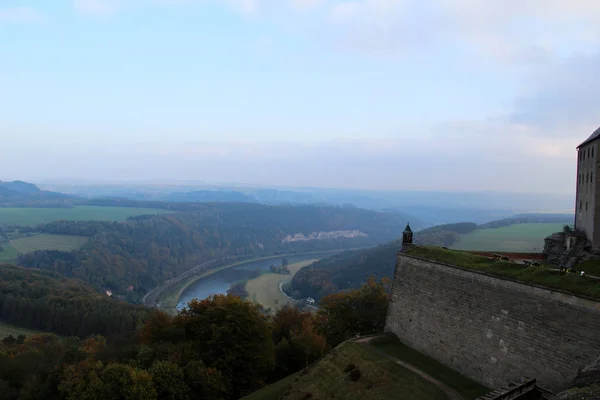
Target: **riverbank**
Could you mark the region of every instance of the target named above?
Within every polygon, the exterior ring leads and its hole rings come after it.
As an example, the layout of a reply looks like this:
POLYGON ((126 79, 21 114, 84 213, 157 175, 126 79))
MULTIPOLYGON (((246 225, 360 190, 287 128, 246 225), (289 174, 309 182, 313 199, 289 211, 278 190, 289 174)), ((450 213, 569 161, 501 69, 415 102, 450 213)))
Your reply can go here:
POLYGON ((290 281, 293 277, 300 269, 309 265, 318 260, 317 258, 295 263, 288 265, 291 274, 287 275, 272 273, 265 273, 256 278, 248 280, 245 285, 245 289, 248 293, 247 299, 260 304, 267 309, 275 311, 288 304, 291 306, 298 303, 283 293, 281 289, 282 283, 290 281))
POLYGON ((172 315, 177 314, 177 306, 183 292, 191 285, 199 280, 206 278, 222 270, 255 262, 286 257, 310 256, 314 254, 321 255, 327 255, 347 251, 347 249, 336 249, 338 250, 322 251, 318 251, 303 253, 297 253, 274 255, 240 261, 210 269, 201 274, 191 276, 183 281, 164 291, 156 300, 157 307, 162 311, 172 315))

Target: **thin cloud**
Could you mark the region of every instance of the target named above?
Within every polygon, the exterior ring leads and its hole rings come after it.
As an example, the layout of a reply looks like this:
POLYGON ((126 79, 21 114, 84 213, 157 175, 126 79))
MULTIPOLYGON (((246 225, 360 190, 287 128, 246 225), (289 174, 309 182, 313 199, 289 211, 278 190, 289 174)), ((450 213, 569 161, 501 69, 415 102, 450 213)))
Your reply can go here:
POLYGON ((116 13, 122 5, 123 1, 117 0, 73 0, 73 6, 76 11, 83 14, 102 15, 110 15, 116 13))
POLYGON ((0 9, 0 23, 14 23, 18 24, 23 23, 36 23, 41 22, 47 19, 47 18, 43 13, 36 9, 32 7, 24 6, 18 6, 4 9, 0 9))

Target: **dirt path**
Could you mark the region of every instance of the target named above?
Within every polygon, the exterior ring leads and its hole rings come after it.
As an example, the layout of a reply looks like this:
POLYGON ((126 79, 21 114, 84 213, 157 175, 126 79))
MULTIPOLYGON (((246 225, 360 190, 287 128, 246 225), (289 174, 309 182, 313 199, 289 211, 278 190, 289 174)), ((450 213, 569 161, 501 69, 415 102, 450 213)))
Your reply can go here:
POLYGON ((447 385, 432 377, 422 371, 416 367, 408 363, 391 356, 383 351, 375 347, 370 345, 369 342, 380 336, 369 336, 371 337, 360 338, 355 340, 356 343, 363 343, 368 345, 380 355, 385 357, 393 361, 397 364, 415 373, 436 386, 444 392, 448 396, 450 400, 467 400, 455 390, 447 385))

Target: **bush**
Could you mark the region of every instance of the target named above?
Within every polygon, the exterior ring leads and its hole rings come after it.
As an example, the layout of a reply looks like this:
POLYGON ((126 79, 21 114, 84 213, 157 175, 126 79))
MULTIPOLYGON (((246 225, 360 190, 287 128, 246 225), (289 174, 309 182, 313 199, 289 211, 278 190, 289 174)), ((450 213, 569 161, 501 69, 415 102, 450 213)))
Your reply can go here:
POLYGON ((348 364, 344 370, 345 373, 349 372, 356 368, 355 364, 351 363, 349 364, 348 364))
POLYGON ((349 374, 350 379, 353 381, 357 381, 359 380, 361 376, 361 372, 360 371, 358 368, 354 368, 356 369, 351 370, 349 374))

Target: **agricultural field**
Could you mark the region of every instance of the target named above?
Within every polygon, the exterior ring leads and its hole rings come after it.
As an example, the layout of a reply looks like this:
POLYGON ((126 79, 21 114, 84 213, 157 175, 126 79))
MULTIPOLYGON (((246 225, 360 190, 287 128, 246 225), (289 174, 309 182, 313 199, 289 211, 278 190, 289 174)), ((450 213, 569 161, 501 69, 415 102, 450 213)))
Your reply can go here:
POLYGON ((89 237, 69 235, 47 234, 40 234, 32 236, 13 240, 10 241, 11 246, 20 253, 27 253, 40 250, 48 250, 71 251, 78 250, 84 246, 89 239, 89 237))
POLYGON ((0 208, 0 225, 12 225, 33 226, 58 220, 69 220, 73 221, 80 220, 123 221, 130 217, 144 215, 149 215, 171 213, 171 211, 158 209, 146 208, 122 207, 82 206, 77 206, 70 208, 0 208))
POLYGON ((12 246, 8 243, 4 242, 0 244, 3 250, 0 253, 0 263, 11 263, 16 261, 18 257, 19 254, 17 250, 12 246))
POLYGON ((317 261, 316 259, 308 260, 288 265, 291 274, 287 275, 272 273, 265 273, 254 279, 249 280, 244 287, 248 293, 248 299, 253 301, 273 310, 277 310, 287 304, 292 304, 295 302, 280 291, 280 282, 290 281, 293 277, 300 269, 317 261))
POLYGON ((0 340, 7 337, 11 335, 16 338, 19 335, 30 336, 38 334, 45 333, 44 332, 32 330, 15 326, 13 325, 0 322, 0 340))
POLYGON ((563 224, 557 223, 525 223, 521 224, 516 224, 498 228, 484 229, 478 229, 468 234, 460 235, 460 241, 456 242, 452 247, 453 249, 464 250, 496 251, 517 252, 542 252, 544 244, 544 238, 563 229, 563 224))

